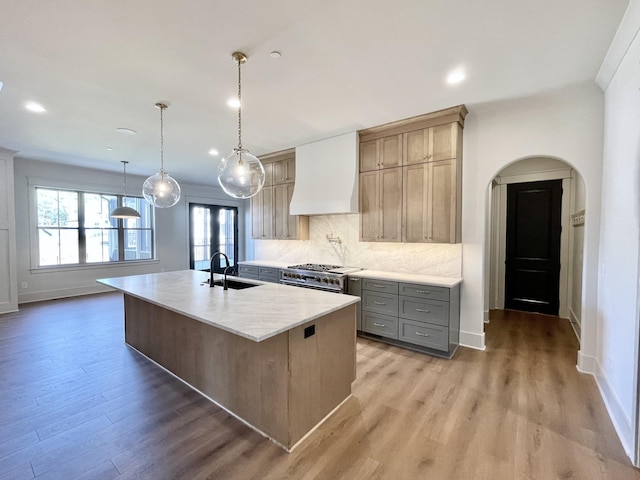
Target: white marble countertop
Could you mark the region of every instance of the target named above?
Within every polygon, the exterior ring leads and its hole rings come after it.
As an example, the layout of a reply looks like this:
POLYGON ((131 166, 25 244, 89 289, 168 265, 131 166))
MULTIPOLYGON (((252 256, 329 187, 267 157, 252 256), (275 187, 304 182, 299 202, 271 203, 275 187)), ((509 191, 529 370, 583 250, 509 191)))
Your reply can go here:
POLYGON ((386 280, 411 283, 429 284, 429 285, 446 287, 450 288, 462 283, 462 278, 423 275, 403 273, 390 272, 370 270, 363 270, 348 274, 350 277, 369 278, 381 280, 386 280))
MULTIPOLYGON (((213 288, 204 283, 209 277, 209 273, 191 270, 179 271, 101 279, 97 282, 183 315, 257 342, 264 340, 325 315, 360 301, 359 297, 285 285, 248 280, 235 277, 227 277, 239 282, 258 284, 258 286, 239 290, 229 289, 225 291, 220 285, 213 288)), ((222 275, 215 274, 215 279, 221 279, 222 275)))

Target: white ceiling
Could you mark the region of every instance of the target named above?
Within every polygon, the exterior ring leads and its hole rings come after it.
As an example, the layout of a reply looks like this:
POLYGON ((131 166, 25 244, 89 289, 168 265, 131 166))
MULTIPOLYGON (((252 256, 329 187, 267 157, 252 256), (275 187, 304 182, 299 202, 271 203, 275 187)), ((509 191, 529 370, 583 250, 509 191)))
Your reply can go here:
POLYGON ((250 57, 242 69, 243 117, 243 146, 258 155, 464 103, 470 111, 502 100, 579 90, 592 85, 629 0, 214 0, 0 0, 0 120, 0 146, 19 151, 17 156, 121 172, 120 160, 130 160, 129 172, 147 176, 158 170, 160 161, 158 100, 170 104, 164 115, 165 167, 177 180, 216 185, 217 160, 206 153, 213 147, 225 155, 237 144, 237 113, 225 104, 237 91, 237 68, 230 54, 239 49, 250 57), (445 83, 446 74, 457 66, 466 69, 467 81, 453 88, 445 83), (48 112, 34 115, 23 107, 28 100, 39 101, 48 112), (139 135, 128 136, 115 132, 118 127, 134 128, 139 135), (268 54, 277 49, 283 55, 273 60, 268 54))

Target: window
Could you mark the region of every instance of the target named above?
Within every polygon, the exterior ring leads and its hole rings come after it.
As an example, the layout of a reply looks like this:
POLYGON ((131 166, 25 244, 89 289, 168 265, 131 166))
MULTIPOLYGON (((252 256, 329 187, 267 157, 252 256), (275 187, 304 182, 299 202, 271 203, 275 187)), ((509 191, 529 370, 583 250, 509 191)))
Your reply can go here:
POLYGON ((149 260, 153 259, 153 211, 150 205, 142 198, 126 196, 125 205, 136 209, 142 216, 138 219, 111 219, 108 214, 123 201, 123 196, 117 195, 36 187, 37 230, 39 267, 149 260))
MULTIPOLYGON (((190 268, 198 270, 210 270, 210 259, 213 253, 218 251, 227 255, 230 265, 235 268, 238 251, 237 237, 238 233, 238 227, 237 223, 238 209, 234 207, 215 206, 211 205, 190 204, 190 268)), ((214 272, 222 273, 226 265, 223 257, 218 257, 214 266, 214 272)))

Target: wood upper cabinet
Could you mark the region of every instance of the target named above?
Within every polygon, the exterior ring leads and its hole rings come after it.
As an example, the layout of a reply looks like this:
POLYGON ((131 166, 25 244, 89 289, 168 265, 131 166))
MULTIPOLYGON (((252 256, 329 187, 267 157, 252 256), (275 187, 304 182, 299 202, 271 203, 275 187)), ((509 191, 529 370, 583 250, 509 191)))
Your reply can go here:
POLYGON ((251 199, 252 237, 256 239, 308 239, 308 217, 290 215, 289 207, 294 188, 295 174, 295 155, 294 150, 269 155, 261 158, 265 172, 265 185, 261 191, 251 199))
POLYGON ((461 127, 459 123, 453 121, 453 123, 426 128, 409 132, 403 134, 403 165, 410 165, 427 162, 444 160, 456 158, 458 153, 458 138, 461 137, 461 127))
POLYGON ((402 134, 397 134, 360 143, 360 172, 372 171, 387 168, 394 168, 402 165, 402 134))
POLYGON ((294 187, 294 183, 287 183, 273 186, 274 192, 273 196, 274 206, 273 210, 274 232, 273 238, 278 239, 308 239, 308 216, 289 215, 289 207, 293 193, 294 187))
POLYGON ((404 177, 403 182, 403 242, 452 243, 460 242, 459 213, 459 201, 460 175, 456 158, 442 161, 411 165, 403 168, 404 177))
POLYGON ((456 243, 461 242, 461 204, 462 130, 467 109, 463 105, 370 129, 360 131, 360 241, 386 241, 456 243), (384 177, 383 172, 390 172, 384 177))
POLYGON ((274 185, 295 183, 295 156, 293 154, 284 158, 271 163, 273 172, 273 183, 274 185))
POLYGON ((402 238, 401 230, 402 222, 402 167, 378 170, 360 174, 360 241, 400 242, 402 238))
POLYGON ((252 233, 252 237, 258 239, 268 239, 273 237, 273 224, 272 220, 273 214, 273 186, 265 186, 261 191, 250 199, 251 203, 252 233))

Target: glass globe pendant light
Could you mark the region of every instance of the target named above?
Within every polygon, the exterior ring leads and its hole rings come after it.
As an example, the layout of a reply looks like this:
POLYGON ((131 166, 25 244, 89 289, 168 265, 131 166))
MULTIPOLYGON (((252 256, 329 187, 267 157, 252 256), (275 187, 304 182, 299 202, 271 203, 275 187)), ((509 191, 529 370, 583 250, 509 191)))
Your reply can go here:
POLYGON ((238 145, 231 154, 221 160, 218 170, 218 181, 225 193, 235 198, 246 199, 254 196, 262 189, 265 179, 265 173, 264 168, 258 158, 242 147, 241 132, 241 64, 247 62, 247 56, 240 52, 233 52, 232 57, 238 64, 238 145))
POLYGON ((140 218, 140 214, 134 209, 125 205, 127 196, 126 183, 126 166, 129 162, 124 160, 120 162, 123 164, 124 186, 124 196, 122 201, 123 205, 116 208, 110 213, 110 217, 113 218, 131 219, 140 218))
POLYGON ((180 200, 181 190, 179 184, 164 170, 163 147, 163 112, 168 106, 162 103, 156 103, 155 106, 160 109, 160 145, 161 167, 160 171, 145 180, 142 191, 144 198, 153 206, 159 208, 168 208, 173 206, 180 200))

